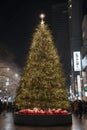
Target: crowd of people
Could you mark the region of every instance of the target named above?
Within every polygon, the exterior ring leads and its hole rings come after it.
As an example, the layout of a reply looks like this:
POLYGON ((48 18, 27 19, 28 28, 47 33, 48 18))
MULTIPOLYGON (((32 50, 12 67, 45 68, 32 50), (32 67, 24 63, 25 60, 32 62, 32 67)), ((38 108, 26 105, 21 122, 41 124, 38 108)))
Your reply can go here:
POLYGON ((71 103, 71 112, 77 116, 78 118, 82 119, 83 115, 85 117, 87 117, 87 101, 81 100, 76 100, 72 102, 71 103))
POLYGON ((0 100, 0 114, 6 115, 4 114, 7 112, 11 112, 12 110, 12 103, 10 102, 6 103, 8 102, 0 100))
MULTIPOLYGON (((76 101, 71 101, 71 111, 70 109, 71 113, 75 114, 78 118, 82 119, 83 115, 85 117, 87 117, 87 101, 81 100, 74 100, 76 101)), ((7 112, 14 112, 14 108, 12 102, 8 102, 8 103, 4 101, 4 102, 0 100, 0 114, 6 115, 4 114, 7 112)))

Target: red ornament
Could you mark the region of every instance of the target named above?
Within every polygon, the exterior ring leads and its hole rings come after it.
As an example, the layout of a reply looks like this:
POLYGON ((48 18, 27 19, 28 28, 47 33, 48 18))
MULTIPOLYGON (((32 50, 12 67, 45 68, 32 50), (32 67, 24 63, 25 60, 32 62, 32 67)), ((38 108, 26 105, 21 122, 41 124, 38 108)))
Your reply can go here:
POLYGON ((52 114, 68 114, 70 113, 66 110, 59 109, 55 110, 55 109, 44 110, 36 108, 32 109, 34 110, 28 109, 24 109, 19 111, 19 114, 39 114, 43 115, 52 114))

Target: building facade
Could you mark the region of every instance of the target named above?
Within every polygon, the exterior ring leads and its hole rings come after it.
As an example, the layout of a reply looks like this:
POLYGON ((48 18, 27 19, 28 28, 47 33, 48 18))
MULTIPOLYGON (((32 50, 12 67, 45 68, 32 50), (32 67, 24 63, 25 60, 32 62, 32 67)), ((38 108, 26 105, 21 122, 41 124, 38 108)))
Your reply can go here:
POLYGON ((70 93, 72 98, 77 98, 82 99, 84 95, 84 84, 86 84, 87 82, 87 62, 84 63, 84 57, 87 61, 87 56, 86 58, 87 52, 87 31, 87 25, 86 23, 84 28, 84 19, 86 22, 87 15, 85 15, 86 11, 87 11, 86 6, 87 1, 85 0, 68 0, 64 2, 57 5, 54 5, 52 8, 52 26, 54 34, 55 42, 57 48, 60 56, 61 61, 63 64, 64 69, 67 79, 67 85, 69 85, 70 93), (85 41, 83 37, 83 36, 85 32, 85 41), (85 64, 85 68, 86 69, 82 68, 85 64), (85 42, 85 47, 84 45, 85 42), (84 53, 86 54, 83 54, 84 53))

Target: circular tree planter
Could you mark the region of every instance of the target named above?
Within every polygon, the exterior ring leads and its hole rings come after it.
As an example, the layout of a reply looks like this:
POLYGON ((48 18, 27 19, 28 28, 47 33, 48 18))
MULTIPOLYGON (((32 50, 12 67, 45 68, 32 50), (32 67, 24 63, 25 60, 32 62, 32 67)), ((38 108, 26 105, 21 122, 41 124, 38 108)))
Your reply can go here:
POLYGON ((42 115, 36 114, 32 115, 34 114, 20 114, 16 112, 15 114, 14 112, 14 123, 17 125, 22 125, 37 126, 53 126, 64 125, 68 125, 72 124, 72 114, 56 114, 58 115, 54 114, 42 115))

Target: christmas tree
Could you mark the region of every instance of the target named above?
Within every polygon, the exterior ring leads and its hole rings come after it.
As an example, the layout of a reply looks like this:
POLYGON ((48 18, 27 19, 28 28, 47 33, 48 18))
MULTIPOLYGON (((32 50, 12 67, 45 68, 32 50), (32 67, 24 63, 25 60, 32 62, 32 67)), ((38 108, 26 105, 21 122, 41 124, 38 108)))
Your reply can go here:
POLYGON ((17 88, 17 92, 15 100, 15 105, 20 109, 27 109, 40 108, 44 110, 52 109, 56 108, 55 109, 61 108, 62 109, 69 109, 70 105, 68 99, 68 95, 67 95, 65 82, 66 82, 65 76, 63 70, 62 64, 60 62, 60 58, 54 44, 52 33, 50 29, 47 24, 43 21, 44 16, 42 13, 41 17, 42 19, 38 26, 36 28, 35 32, 34 32, 30 48, 29 47, 29 52, 27 56, 27 58, 23 72, 21 76, 20 85, 18 89, 17 88))

